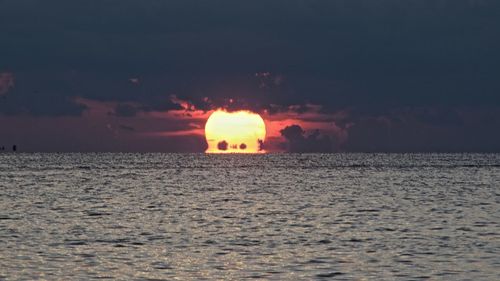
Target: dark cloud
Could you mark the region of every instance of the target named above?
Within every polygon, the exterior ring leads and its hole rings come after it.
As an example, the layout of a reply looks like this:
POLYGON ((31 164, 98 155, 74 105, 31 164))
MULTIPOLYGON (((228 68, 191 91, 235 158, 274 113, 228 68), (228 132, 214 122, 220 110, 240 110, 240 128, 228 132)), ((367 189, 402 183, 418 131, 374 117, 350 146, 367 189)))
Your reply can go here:
POLYGON ((319 130, 316 130, 310 134, 306 136, 306 132, 298 125, 291 125, 286 127, 280 131, 281 135, 287 140, 287 151, 292 152, 306 153, 319 152, 333 152, 335 145, 331 137, 324 135, 320 134, 319 130))
POLYGON ((184 108, 181 105, 174 103, 167 99, 150 104, 146 102, 142 104, 138 103, 120 103, 115 106, 114 112, 110 113, 110 114, 121 117, 132 117, 136 116, 140 112, 149 112, 156 111, 161 112, 173 110, 180 110, 184 108))
POLYGON ((496 129, 500 127, 500 107, 485 107, 477 108, 464 107, 460 108, 402 108, 381 114, 362 115, 358 114, 347 130, 348 139, 341 148, 346 151, 373 152, 494 152, 499 151, 498 143, 500 143, 500 131, 496 129))
POLYGON ((134 99, 122 89, 107 90, 103 88, 119 84, 113 77, 123 75, 124 84, 139 73, 146 81, 149 76, 162 75, 171 77, 164 81, 164 90, 151 95, 177 94, 198 104, 207 95, 221 105, 230 97, 239 102, 238 107, 267 108, 271 103, 279 105, 319 103, 330 109, 361 104, 427 105, 432 104, 500 104, 498 79, 500 56, 496 51, 500 46, 498 31, 500 27, 500 3, 496 1, 445 0, 441 1, 401 1, 393 0, 371 1, 309 1, 297 0, 275 1, 170 1, 101 1, 90 5, 85 1, 55 1, 18 0, 0 2, 0 27, 7 40, 0 47, 3 64, 17 71, 37 69, 46 72, 77 70, 100 74, 102 81, 92 81, 93 93, 84 93, 86 97, 134 99))
POLYGON ((34 72, 26 75, 16 75, 16 85, 11 87, 7 94, 0 102, 0 114, 11 115, 53 116, 76 116, 81 115, 83 111, 88 107, 75 101, 74 89, 70 83, 55 76, 50 78, 42 77, 45 75, 38 75, 34 72))

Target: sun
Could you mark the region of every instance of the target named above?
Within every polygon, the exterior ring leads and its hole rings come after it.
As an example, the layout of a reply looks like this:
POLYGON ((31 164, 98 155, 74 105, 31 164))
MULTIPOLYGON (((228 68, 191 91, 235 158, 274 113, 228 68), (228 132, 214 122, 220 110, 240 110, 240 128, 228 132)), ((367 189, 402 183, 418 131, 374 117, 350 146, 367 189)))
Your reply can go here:
POLYGON ((260 115, 247 111, 227 112, 223 110, 217 110, 210 115, 205 126, 205 135, 208 146, 206 153, 263 153, 262 145, 266 136, 266 127, 264 121, 260 115))

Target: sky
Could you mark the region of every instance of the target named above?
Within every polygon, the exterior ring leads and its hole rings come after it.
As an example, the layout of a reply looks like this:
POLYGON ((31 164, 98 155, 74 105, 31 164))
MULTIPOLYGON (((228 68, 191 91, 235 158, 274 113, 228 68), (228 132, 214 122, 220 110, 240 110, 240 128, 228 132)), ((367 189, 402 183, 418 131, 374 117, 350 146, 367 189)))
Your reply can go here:
POLYGON ((0 146, 17 145, 20 151, 39 152, 203 152, 207 147, 204 135, 204 124, 213 111, 220 108, 230 111, 249 110, 260 114, 266 122, 267 136, 264 145, 268 152, 500 152, 500 1, 494 0, 265 0, 242 1, 226 0, 197 1, 189 0, 72 0, 0 0, 0 146))

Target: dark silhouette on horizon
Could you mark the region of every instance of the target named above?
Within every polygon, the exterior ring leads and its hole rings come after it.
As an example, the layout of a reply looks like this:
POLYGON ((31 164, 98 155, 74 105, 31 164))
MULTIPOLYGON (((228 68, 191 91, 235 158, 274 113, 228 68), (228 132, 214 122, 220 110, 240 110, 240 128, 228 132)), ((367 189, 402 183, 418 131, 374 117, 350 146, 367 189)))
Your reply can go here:
POLYGON ((217 144, 217 148, 220 150, 224 151, 228 149, 228 143, 224 140, 222 141, 217 144))
MULTIPOLYGON (((17 145, 13 145, 12 148, 12 152, 16 152, 18 150, 17 145)), ((1 153, 2 152, 7 150, 8 151, 5 146, 1 146, 0 149, 1 153)))
POLYGON ((263 140, 259 139, 258 140, 259 147, 258 150, 260 151, 264 150, 264 145, 265 145, 263 140))

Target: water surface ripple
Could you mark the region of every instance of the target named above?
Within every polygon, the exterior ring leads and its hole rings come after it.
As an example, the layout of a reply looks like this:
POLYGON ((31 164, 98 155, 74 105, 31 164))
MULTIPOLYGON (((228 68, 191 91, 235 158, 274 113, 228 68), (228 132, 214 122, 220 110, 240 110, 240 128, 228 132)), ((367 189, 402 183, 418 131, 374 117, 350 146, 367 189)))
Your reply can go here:
POLYGON ((241 280, 245 279, 304 280, 413 280, 422 279, 443 280, 500 280, 500 154, 281 154, 259 155, 149 154, 0 154, 0 280, 82 280, 105 279, 136 280, 241 280))

